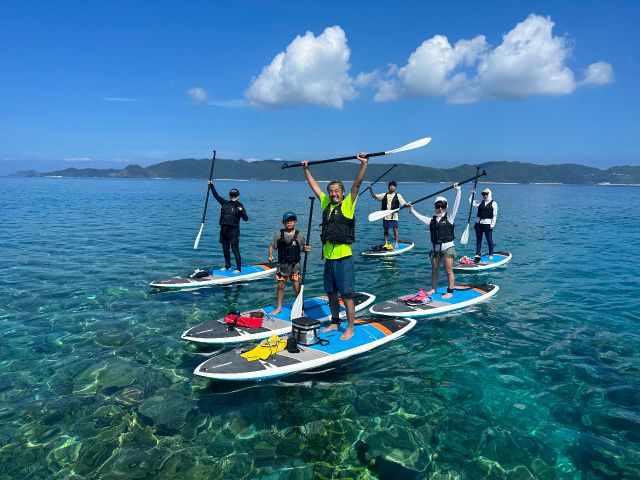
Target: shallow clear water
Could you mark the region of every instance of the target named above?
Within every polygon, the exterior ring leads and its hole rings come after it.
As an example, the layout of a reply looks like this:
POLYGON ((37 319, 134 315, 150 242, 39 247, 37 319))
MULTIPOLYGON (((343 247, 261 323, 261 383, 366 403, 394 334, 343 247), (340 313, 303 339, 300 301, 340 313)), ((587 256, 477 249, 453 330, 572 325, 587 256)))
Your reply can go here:
MULTIPOLYGON (((213 202, 199 250, 191 248, 199 227, 205 187, 202 182, 166 180, 0 179, 0 446, 0 479, 82 478, 465 478, 640 478, 640 302, 637 296, 640 188, 539 185, 497 185, 492 188, 501 212, 495 232, 496 248, 511 251, 515 257, 505 269, 476 277, 500 285, 500 292, 489 302, 440 318, 421 321, 406 337, 333 368, 259 383, 219 383, 193 376, 192 370, 217 348, 191 345, 179 339, 186 328, 221 315, 236 303, 243 309, 272 304, 276 287, 270 278, 245 285, 188 292, 151 294, 148 281, 205 265, 222 264, 217 235, 217 205, 213 202)), ((309 189, 305 184, 236 182, 251 220, 242 226, 241 248, 245 262, 266 261, 266 248, 284 210, 299 211, 300 228, 306 231, 309 189)), ((385 299, 429 285, 428 236, 424 227, 406 214, 401 219, 402 238, 417 241, 413 252, 388 260, 357 258, 357 287, 385 299)), ((380 240, 381 224, 368 224, 366 214, 379 208, 368 195, 358 204, 358 252, 380 240)), ((305 292, 322 293, 318 233, 320 213, 316 207, 312 240, 316 248, 310 258, 305 292)), ((443 185, 400 185, 406 199, 424 196, 443 185)), ((460 208, 457 232, 462 233, 467 212, 460 208)), ((417 210, 429 214, 431 204, 424 202, 417 210)), ((459 255, 474 253, 459 246, 459 255)), ((233 184, 221 181, 221 192, 233 184)))

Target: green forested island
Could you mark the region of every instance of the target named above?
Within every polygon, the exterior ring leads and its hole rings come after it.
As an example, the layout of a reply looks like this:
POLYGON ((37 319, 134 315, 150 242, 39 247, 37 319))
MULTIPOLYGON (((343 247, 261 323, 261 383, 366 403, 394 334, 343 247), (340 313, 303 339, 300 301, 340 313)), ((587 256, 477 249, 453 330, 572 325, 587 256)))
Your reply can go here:
MULTIPOLYGON (((602 184, 640 184, 640 166, 615 166, 605 170, 576 164, 539 165, 530 163, 498 161, 472 165, 466 164, 447 169, 443 169, 417 165, 399 164, 388 176, 400 182, 453 182, 474 174, 476 166, 487 171, 486 182, 525 183, 602 184)), ((204 179, 208 177, 211 163, 211 159, 196 159, 190 158, 163 162, 145 167, 137 165, 130 165, 122 169, 69 168, 62 170, 46 172, 26 171, 20 172, 16 175, 31 177, 46 177, 153 178, 188 179, 204 179)), ((214 177, 218 179, 303 181, 304 176, 301 168, 281 169, 282 162, 275 160, 255 161, 216 159, 214 177)), ((355 176, 358 165, 350 161, 313 166, 315 178, 326 180, 337 178, 351 179, 355 176)), ((367 172, 367 180, 374 180, 393 164, 372 161, 367 172)))

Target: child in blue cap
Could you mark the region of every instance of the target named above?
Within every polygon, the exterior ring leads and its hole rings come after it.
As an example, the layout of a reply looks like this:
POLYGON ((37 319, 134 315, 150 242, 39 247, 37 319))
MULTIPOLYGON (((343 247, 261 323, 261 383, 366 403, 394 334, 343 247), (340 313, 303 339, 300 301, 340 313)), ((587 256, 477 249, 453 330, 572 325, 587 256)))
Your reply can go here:
POLYGON ((276 274, 277 286, 277 307, 270 313, 274 315, 281 313, 285 287, 289 278, 295 293, 298 294, 300 290, 301 256, 301 252, 311 250, 310 246, 305 244, 305 240, 301 232, 296 229, 297 218, 295 213, 291 211, 286 211, 283 216, 282 221, 284 228, 274 233, 273 238, 268 250, 270 263, 274 261, 274 249, 277 253, 278 257, 278 265, 276 274))

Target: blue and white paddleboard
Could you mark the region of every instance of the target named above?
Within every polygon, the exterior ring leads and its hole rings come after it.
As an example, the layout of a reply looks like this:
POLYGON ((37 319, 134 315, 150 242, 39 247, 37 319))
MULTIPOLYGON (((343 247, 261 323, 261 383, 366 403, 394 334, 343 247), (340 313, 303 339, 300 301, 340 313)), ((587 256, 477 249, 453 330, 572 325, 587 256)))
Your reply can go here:
POLYGON ((261 359, 251 360, 241 356, 243 350, 237 349, 214 356, 198 366, 194 371, 195 375, 221 380, 247 381, 268 379, 319 367, 363 353, 385 344, 405 334, 415 326, 416 321, 409 318, 395 318, 391 319, 357 319, 354 328, 354 336, 348 340, 340 340, 343 331, 319 332, 319 336, 329 343, 325 345, 317 344, 313 346, 298 346, 300 353, 290 353, 285 349, 261 359))
MULTIPOLYGON (((274 335, 290 334, 292 326, 290 319, 292 303, 283 304, 282 310, 276 315, 271 314, 275 306, 264 307, 256 310, 264 313, 263 327, 253 328, 237 326, 229 328, 229 324, 225 323, 223 319, 212 320, 193 327, 184 332, 181 338, 189 341, 213 344, 225 344, 259 340, 274 335)), ((303 309, 306 317, 312 318, 321 321, 329 321, 331 314, 327 296, 305 298, 303 309)), ((362 310, 374 302, 376 297, 365 292, 357 292, 353 297, 356 311, 362 310)), ((343 319, 347 313, 341 301, 340 306, 340 315, 343 319)), ((240 313, 247 317, 251 311, 240 313)))
POLYGON ((428 300, 424 304, 416 305, 412 301, 410 305, 406 302, 419 292, 412 294, 399 297, 374 305, 368 310, 372 313, 380 315, 396 317, 408 317, 417 318, 437 315, 461 309, 488 299, 497 293, 499 289, 498 285, 488 284, 474 284, 470 285, 455 285, 452 297, 445 299, 441 298, 446 292, 446 288, 438 288, 435 293, 431 294, 428 300))
POLYGON ((366 256, 385 257, 393 256, 402 254, 407 252, 414 248, 414 242, 399 242, 398 247, 395 247, 391 250, 385 250, 381 248, 383 246, 375 246, 368 249, 362 252, 362 255, 366 256))
POLYGON ((193 289, 216 285, 223 285, 248 281, 255 280, 268 277, 276 273, 277 263, 263 263, 265 264, 243 265, 240 272, 234 272, 235 268, 225 270, 208 267, 184 274, 154 281, 149 284, 151 287, 161 289, 193 289))
POLYGON ((456 273, 477 273, 482 272, 503 266, 511 260, 512 254, 508 252, 495 252, 493 255, 493 259, 489 259, 489 255, 485 254, 481 255, 480 262, 476 263, 469 263, 461 264, 460 261, 456 261, 453 266, 453 271, 456 273))

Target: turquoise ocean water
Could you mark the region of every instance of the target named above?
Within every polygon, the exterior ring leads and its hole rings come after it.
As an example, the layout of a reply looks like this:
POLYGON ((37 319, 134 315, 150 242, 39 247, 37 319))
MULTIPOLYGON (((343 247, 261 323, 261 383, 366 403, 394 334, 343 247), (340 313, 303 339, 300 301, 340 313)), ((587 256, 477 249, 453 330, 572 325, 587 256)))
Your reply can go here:
MULTIPOLYGON (((187 344, 179 336, 187 328, 225 313, 230 307, 253 308, 274 303, 275 285, 272 279, 231 287, 152 295, 148 281, 206 265, 222 265, 217 235, 218 204, 212 203, 199 250, 193 251, 206 189, 203 181, 63 179, 4 179, 0 186, 0 479, 98 478, 103 479, 183 478, 188 479, 436 478, 583 479, 640 477, 640 304, 639 295, 640 189, 631 187, 538 185, 492 185, 501 212, 495 232, 496 249, 512 251, 515 259, 504 269, 476 278, 500 285, 500 292, 488 302, 441 318, 423 320, 405 337, 332 368, 259 383, 220 383, 193 376, 192 370, 217 348, 187 344)), ((266 261, 266 247, 284 210, 300 211, 300 229, 306 231, 309 190, 305 183, 219 182, 222 191, 237 185, 251 220, 242 226, 241 248, 245 262, 266 261)), ((429 286, 427 229, 405 213, 401 219, 401 236, 418 244, 411 253, 386 261, 356 257, 358 289, 376 294, 380 301, 429 286)), ((379 207, 367 194, 358 203, 358 252, 381 240, 381 223, 369 224, 365 215, 379 207)), ((316 209, 306 293, 322 293, 318 222, 320 211, 316 209)), ((408 200, 439 190, 442 185, 410 184, 398 189, 408 200)), ((468 210, 463 203, 456 223, 461 235, 468 210)), ((416 207, 422 213, 432 212, 429 200, 416 207)), ((460 255, 474 253, 471 245, 457 248, 460 255)))

